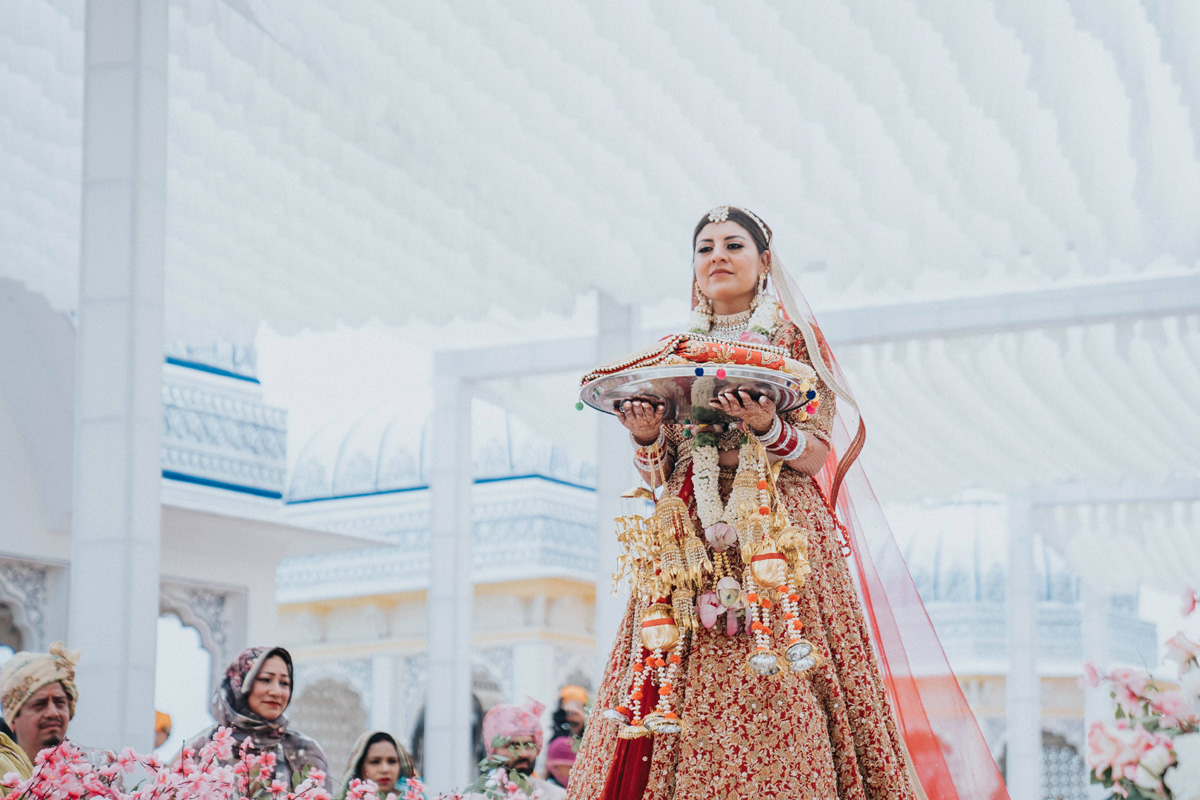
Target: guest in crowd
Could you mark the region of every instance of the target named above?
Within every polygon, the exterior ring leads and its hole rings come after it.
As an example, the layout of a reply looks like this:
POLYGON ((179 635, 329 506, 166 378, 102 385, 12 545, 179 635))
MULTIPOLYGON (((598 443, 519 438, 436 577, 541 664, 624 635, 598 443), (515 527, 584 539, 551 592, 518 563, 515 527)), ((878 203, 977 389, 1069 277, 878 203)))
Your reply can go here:
POLYGON ((343 780, 343 797, 353 779, 368 780, 375 783, 380 797, 385 797, 390 792, 402 792, 407 778, 416 778, 416 770, 410 754, 388 733, 381 731, 368 731, 358 738, 352 750, 343 780))
POLYGON ((586 728, 587 714, 586 709, 588 698, 586 690, 579 686, 573 685, 566 685, 560 690, 559 707, 553 712, 552 723, 551 741, 563 736, 569 736, 577 740, 581 739, 586 728))
POLYGON ((276 757, 275 778, 291 787, 293 776, 319 771, 324 774, 324 787, 332 793, 334 785, 328 773, 327 756, 316 741, 290 728, 285 713, 292 697, 293 677, 293 663, 288 651, 280 647, 257 647, 243 650, 229 666, 212 699, 211 710, 217 724, 191 739, 186 746, 197 751, 209 741, 219 728, 230 728, 239 747, 248 739, 252 740, 251 753, 272 752, 276 757))
POLYGON ((570 771, 576 759, 576 739, 571 736, 560 736, 551 741, 546 748, 546 756, 547 782, 565 789, 568 785, 570 771))
MULTIPOLYGON (((498 705, 489 710, 482 723, 484 743, 489 757, 484 763, 485 769, 479 784, 500 780, 499 770, 504 770, 504 779, 527 788, 526 796, 531 797, 536 793, 539 800, 563 800, 566 790, 533 776, 534 764, 542 748, 544 737, 541 720, 544 705, 529 699, 524 705, 498 705)), ((464 800, 478 800, 486 795, 476 792, 463 795, 464 800)))
POLYGON ((0 705, 5 719, 14 736, 0 735, 0 775, 15 772, 24 779, 31 777, 36 756, 42 749, 57 746, 66 738, 68 725, 74 715, 78 694, 74 681, 79 655, 77 651, 67 651, 61 642, 55 642, 48 653, 17 652, 0 670, 0 705))
POLYGON ((154 748, 157 749, 163 746, 170 737, 172 730, 172 720, 169 714, 155 710, 155 739, 154 748))

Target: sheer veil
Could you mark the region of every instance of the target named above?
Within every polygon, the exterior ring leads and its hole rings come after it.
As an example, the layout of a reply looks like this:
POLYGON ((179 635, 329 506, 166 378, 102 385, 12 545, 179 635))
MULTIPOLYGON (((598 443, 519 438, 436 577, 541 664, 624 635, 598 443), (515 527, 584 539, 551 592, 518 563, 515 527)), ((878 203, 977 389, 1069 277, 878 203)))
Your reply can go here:
POLYGON ((911 766, 927 796, 944 800, 1008 800, 1007 791, 985 740, 957 682, 858 457, 865 441, 865 427, 856 402, 803 294, 788 275, 772 243, 770 251, 771 281, 786 315, 800 330, 816 371, 838 398, 833 447, 817 481, 844 533, 852 572, 911 766))

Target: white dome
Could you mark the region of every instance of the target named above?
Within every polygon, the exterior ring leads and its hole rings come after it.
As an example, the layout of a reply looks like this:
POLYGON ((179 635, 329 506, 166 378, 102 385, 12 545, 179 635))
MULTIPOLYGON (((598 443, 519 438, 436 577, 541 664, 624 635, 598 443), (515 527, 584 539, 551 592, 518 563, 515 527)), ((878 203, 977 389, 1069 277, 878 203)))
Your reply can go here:
MULTIPOLYGON (((1008 520, 1004 503, 983 501, 934 506, 910 506, 888 507, 887 516, 914 581, 925 603, 1004 603, 1008 555, 1008 520)), ((1035 540, 1032 566, 1036 571, 1039 602, 1075 603, 1079 601, 1079 581, 1062 557, 1043 541, 1035 540)))
MULTIPOLYGON (((331 421, 303 445, 290 477, 287 495, 288 501, 365 495, 426 487, 429 458, 428 420, 418 422, 394 409, 372 412, 353 419, 331 421)), ((589 487, 594 485, 594 466, 570 455, 565 449, 534 433, 527 425, 496 406, 477 400, 472 404, 472 461, 476 480, 535 475, 589 487)))

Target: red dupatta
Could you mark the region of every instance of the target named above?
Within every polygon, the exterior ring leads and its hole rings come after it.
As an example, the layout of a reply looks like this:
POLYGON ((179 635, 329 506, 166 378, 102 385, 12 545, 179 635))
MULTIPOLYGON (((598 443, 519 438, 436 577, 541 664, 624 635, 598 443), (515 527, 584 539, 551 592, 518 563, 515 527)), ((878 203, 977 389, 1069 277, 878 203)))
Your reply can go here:
POLYGON ((834 422, 834 444, 816 481, 837 521, 848 541, 851 570, 891 705, 918 782, 930 800, 1010 800, 1004 781, 950 666, 885 517, 857 456, 865 440, 865 427, 849 392, 843 375, 807 304, 796 303, 797 291, 771 251, 776 288, 788 316, 802 331, 812 360, 823 380, 834 385, 840 400, 834 422))

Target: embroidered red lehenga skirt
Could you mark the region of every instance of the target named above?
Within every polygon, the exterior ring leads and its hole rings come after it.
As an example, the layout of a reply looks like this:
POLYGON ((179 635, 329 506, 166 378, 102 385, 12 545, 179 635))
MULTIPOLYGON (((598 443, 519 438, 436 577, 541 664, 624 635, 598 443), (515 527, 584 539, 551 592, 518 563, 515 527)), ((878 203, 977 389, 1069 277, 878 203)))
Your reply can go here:
MULTIPOLYGON (((832 518, 813 480, 784 467, 780 475, 779 490, 793 518, 806 520, 810 529, 809 556, 813 571, 799 595, 805 634, 824 662, 801 677, 787 671, 769 678, 748 674, 745 668, 750 643, 746 635, 726 636, 724 619, 694 635, 677 688, 677 709, 687 726, 682 734, 618 740, 618 726, 595 714, 570 777, 569 800, 765 800, 909 800, 914 799, 902 746, 845 557, 832 518)), ((635 633, 632 602, 626 613, 596 699, 597 711, 621 704, 622 676, 635 633)), ((688 499, 694 525, 698 526, 686 459, 668 480, 667 491, 688 499)), ((734 468, 722 468, 720 486, 725 501, 732 483, 734 468)), ((742 573, 735 547, 730 552, 734 576, 742 573)), ((642 709, 650 710, 657 698, 648 690, 642 709)))

